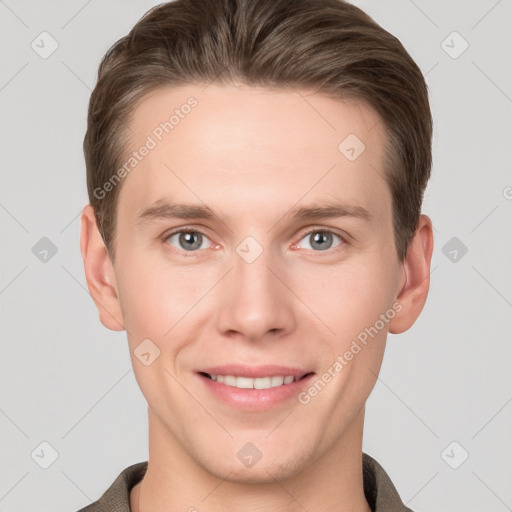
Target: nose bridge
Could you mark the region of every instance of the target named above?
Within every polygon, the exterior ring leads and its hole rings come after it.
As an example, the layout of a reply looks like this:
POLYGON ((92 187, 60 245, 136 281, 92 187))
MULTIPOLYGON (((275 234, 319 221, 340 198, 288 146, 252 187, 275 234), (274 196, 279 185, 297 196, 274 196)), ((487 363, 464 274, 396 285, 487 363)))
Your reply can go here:
POLYGON ((229 283, 228 288, 223 290, 220 300, 219 329, 225 333, 229 331, 237 331, 248 339, 257 340, 261 338, 270 331, 285 331, 291 328, 294 321, 293 306, 284 286, 276 276, 276 269, 280 267, 279 263, 269 248, 265 248, 253 237, 247 237, 237 246, 233 256, 233 268, 228 277, 229 283))

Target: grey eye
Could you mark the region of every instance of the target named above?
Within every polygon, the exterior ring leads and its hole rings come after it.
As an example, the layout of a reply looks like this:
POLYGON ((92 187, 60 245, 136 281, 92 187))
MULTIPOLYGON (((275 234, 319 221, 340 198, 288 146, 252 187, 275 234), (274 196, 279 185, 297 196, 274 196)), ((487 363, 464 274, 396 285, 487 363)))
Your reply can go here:
POLYGON ((179 243, 178 248, 187 251, 194 251, 203 248, 207 248, 208 244, 205 242, 208 240, 202 233, 195 231, 180 231, 182 232, 177 232, 169 236, 167 239, 170 244, 176 246, 172 241, 179 243), (204 243, 206 243, 206 247, 202 247, 204 243))
MULTIPOLYGON (((304 248, 311 249, 318 251, 322 251, 327 250, 333 247, 333 241, 335 237, 342 241, 341 237, 334 233, 327 231, 317 230, 309 233, 300 241, 305 240, 308 242, 309 246, 304 248)), ((339 246, 341 242, 337 244, 339 246)))

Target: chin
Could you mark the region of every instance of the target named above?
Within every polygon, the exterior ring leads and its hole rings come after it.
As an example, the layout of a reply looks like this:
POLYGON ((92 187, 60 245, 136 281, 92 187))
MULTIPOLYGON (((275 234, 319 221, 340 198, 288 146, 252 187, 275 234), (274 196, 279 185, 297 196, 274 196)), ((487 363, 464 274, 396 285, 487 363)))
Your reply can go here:
POLYGON ((258 485, 274 484, 278 481, 282 481, 294 476, 296 471, 291 468, 284 468, 281 466, 269 464, 269 465, 256 468, 248 468, 248 469, 236 467, 237 468, 217 468, 220 470, 214 474, 225 481, 237 484, 248 485, 258 485))
POLYGON ((304 463, 308 458, 307 454, 292 454, 291 457, 276 459, 274 453, 274 459, 262 457, 250 467, 244 467, 244 465, 238 458, 233 461, 223 460, 223 463, 219 464, 215 461, 201 461, 203 468, 209 473, 225 481, 240 484, 248 484, 252 485, 257 484, 275 484, 276 480, 281 481, 293 477, 303 469, 304 463))

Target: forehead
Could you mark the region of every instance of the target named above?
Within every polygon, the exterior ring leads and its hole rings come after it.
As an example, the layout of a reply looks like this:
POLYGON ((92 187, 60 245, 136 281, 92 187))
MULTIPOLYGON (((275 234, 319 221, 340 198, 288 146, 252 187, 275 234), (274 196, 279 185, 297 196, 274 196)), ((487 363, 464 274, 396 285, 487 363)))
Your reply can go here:
POLYGON ((212 84, 163 88, 152 93, 142 100, 133 113, 130 125, 131 133, 126 159, 132 158, 133 167, 128 166, 119 201, 120 207, 129 202, 131 212, 139 211, 162 199, 207 203, 210 207, 236 210, 236 216, 270 213, 273 205, 287 208, 302 200, 309 203, 319 199, 338 199, 370 209, 377 215, 384 215, 390 208, 390 195, 383 177, 386 136, 377 113, 362 102, 336 100, 323 95, 289 88, 273 90, 242 85, 223 85, 212 84))

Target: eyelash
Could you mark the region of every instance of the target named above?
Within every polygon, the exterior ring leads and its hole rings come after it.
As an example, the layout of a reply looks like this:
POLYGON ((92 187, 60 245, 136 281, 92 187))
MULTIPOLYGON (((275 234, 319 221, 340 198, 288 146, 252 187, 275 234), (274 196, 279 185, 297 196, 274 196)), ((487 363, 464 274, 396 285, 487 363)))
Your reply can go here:
MULTIPOLYGON (((185 257, 190 257, 202 251, 202 250, 187 251, 178 249, 170 245, 167 240, 174 235, 182 233, 199 233, 209 240, 209 236, 205 232, 200 229, 185 226, 173 231, 169 232, 162 236, 162 240, 167 249, 174 254, 179 254, 185 257)), ((325 253, 330 254, 344 249, 344 248, 348 243, 346 237, 332 230, 320 227, 308 228, 308 231, 301 232, 298 241, 292 245, 295 246, 305 237, 314 233, 318 233, 318 232, 331 234, 340 239, 340 244, 333 248, 327 249, 324 251, 315 251, 311 249, 306 250, 321 254, 325 253)))

